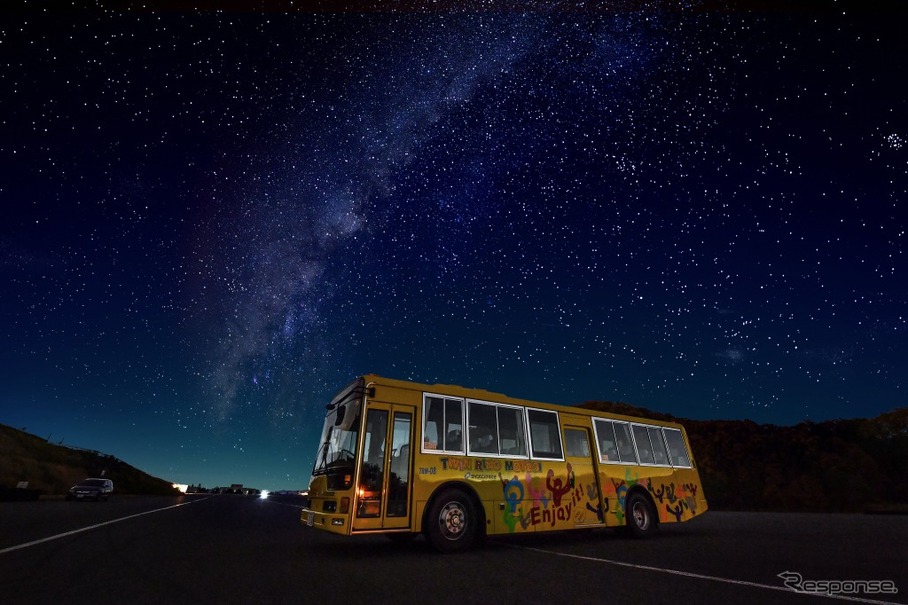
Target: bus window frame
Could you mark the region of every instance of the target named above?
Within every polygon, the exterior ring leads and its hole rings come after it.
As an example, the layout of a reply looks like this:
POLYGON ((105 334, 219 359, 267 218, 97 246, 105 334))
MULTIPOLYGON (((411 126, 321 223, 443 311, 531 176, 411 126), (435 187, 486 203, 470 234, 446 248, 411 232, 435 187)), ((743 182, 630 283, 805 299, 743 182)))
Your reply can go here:
POLYGON ((654 459, 655 459, 656 449, 654 444, 652 444, 652 436, 651 429, 655 430, 659 435, 659 439, 661 440, 662 450, 667 462, 663 464, 655 463, 654 466, 661 466, 674 468, 671 463, 671 459, 666 441, 664 435, 664 427, 652 425, 647 425, 647 432, 650 439, 651 445, 653 448, 654 459))
MULTIPOLYGON (((466 436, 466 401, 464 398, 427 392, 423 392, 422 404, 420 407, 420 451, 424 454, 451 455, 466 455, 467 447, 466 436), (454 450, 429 449, 425 447, 425 434, 428 408, 427 401, 428 398, 440 399, 446 407, 447 401, 459 401, 461 406, 461 450, 454 450)), ((447 418, 443 418, 443 425, 448 425, 447 418)), ((447 445, 447 439, 445 441, 447 445)))
POLYGON ((637 446, 637 437, 633 430, 634 425, 643 428, 650 446, 654 458, 653 446, 651 441, 649 429, 652 428, 659 429, 660 435, 662 435, 662 430, 666 427, 636 422, 631 422, 631 434, 638 460, 637 464, 641 466, 664 468, 674 468, 670 461, 672 459, 668 453, 667 445, 663 435, 662 438, 663 447, 665 447, 667 456, 669 463, 665 464, 661 464, 654 462, 641 462, 640 455, 637 446))
POLYGON ((592 417, 592 421, 597 453, 600 463, 604 464, 621 465, 640 465, 637 451, 630 422, 608 418, 596 417, 592 417), (599 444, 599 433, 598 424, 601 422, 610 424, 612 435, 615 440, 615 450, 619 456, 619 460, 603 459, 603 454, 599 444), (628 431, 635 459, 633 460, 626 460, 620 459, 621 453, 618 444, 618 438, 615 427, 617 423, 628 427, 628 431))
POLYGON ((528 453, 531 460, 543 460, 557 462, 565 462, 564 454, 563 429, 561 422, 561 416, 557 411, 551 410, 547 410, 528 406, 524 408, 525 412, 525 424, 528 437, 528 453), (536 456, 534 452, 535 448, 533 441, 533 436, 531 427, 530 416, 531 411, 554 415, 556 419, 558 440, 559 440, 560 457, 536 456))
MULTIPOLYGON (((528 433, 528 428, 526 412, 526 407, 522 406, 494 403, 499 408, 503 408, 517 411, 518 414, 522 420, 522 435, 525 454, 514 453, 500 454, 500 457, 516 459, 530 459, 530 445, 528 433)), ((496 409, 496 418, 499 424, 499 432, 498 436, 499 452, 501 452, 501 435, 499 411, 500 410, 496 409)))
POLYGON ((589 432, 586 426, 567 426, 563 428, 564 454, 566 458, 578 458, 592 461, 592 447, 589 438, 589 432), (583 437, 582 441, 586 447, 586 452, 576 453, 571 453, 569 443, 568 434, 577 434, 583 437))
POLYGON ((670 427, 661 427, 670 463, 673 468, 685 469, 689 469, 693 468, 692 459, 690 452, 684 433, 680 428, 670 427), (670 446, 668 442, 667 431, 672 431, 677 432, 680 439, 681 444, 684 448, 684 452, 688 461, 686 465, 675 463, 670 446))
POLYGON ((466 401, 466 414, 467 418, 465 443, 468 456, 516 459, 529 459, 530 455, 530 443, 528 437, 528 428, 526 412, 527 407, 468 398, 466 401), (495 409, 496 435, 498 453, 473 451, 469 444, 472 441, 470 421, 470 405, 474 403, 481 405, 491 406, 495 409), (526 450, 526 454, 501 454, 501 441, 500 424, 498 414, 498 408, 502 408, 516 410, 523 418, 523 437, 526 450))
POLYGON ((596 445, 596 450, 599 462, 605 464, 621 464, 620 460, 613 460, 609 458, 603 459, 604 454, 601 445, 599 423, 607 423, 611 431, 611 436, 614 441, 614 447, 616 454, 620 457, 617 445, 617 438, 614 432, 614 424, 612 420, 603 418, 591 417, 596 445))

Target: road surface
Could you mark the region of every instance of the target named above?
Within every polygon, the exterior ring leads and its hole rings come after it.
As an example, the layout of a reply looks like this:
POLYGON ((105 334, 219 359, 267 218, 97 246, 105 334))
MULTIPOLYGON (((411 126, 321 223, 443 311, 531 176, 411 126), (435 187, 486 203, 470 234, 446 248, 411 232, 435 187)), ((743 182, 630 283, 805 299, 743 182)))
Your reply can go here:
POLYGON ((113 497, 108 503, 48 501, 0 504, 0 603, 361 603, 371 605, 410 603, 554 604, 559 603, 665 603, 682 604, 908 602, 908 516, 832 515, 711 512, 686 524, 665 526, 654 539, 638 541, 604 530, 490 539, 482 547, 460 555, 438 555, 421 538, 406 544, 393 543, 382 536, 344 538, 323 533, 299 524, 299 499, 219 495, 176 498, 113 497), (784 584, 786 580, 807 589, 824 581, 852 593, 830 598, 800 594, 784 584), (868 595, 868 587, 890 591, 868 595))

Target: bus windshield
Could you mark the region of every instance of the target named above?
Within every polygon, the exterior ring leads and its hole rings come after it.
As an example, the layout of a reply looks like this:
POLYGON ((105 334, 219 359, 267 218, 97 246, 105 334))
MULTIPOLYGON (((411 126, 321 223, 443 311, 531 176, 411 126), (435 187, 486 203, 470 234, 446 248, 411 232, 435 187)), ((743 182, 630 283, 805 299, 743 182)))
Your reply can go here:
POLYGON ((329 489, 346 489, 350 487, 355 466, 355 453, 358 437, 360 405, 362 394, 361 389, 352 389, 335 400, 340 399, 329 411, 325 421, 313 470, 313 476, 326 475, 329 489))

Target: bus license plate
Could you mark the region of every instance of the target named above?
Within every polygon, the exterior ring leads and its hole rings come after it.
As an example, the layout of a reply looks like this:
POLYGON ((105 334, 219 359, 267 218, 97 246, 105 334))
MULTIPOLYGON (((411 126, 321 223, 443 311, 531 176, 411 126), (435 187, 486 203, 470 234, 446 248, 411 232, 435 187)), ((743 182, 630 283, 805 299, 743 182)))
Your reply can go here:
POLYGON ((311 527, 314 523, 314 512, 308 510, 307 515, 307 525, 311 527))

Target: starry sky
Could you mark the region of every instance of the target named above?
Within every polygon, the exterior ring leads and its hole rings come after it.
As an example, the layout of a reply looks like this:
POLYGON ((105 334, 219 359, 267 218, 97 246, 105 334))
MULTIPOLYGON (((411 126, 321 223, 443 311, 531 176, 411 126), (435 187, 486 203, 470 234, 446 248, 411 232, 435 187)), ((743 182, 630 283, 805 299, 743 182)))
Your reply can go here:
POLYGON ((68 10, 9 12, 0 22, 0 373, 0 421, 65 444, 101 450, 170 481, 210 486, 237 483, 272 489, 307 487, 326 401, 358 374, 457 384, 553 403, 617 400, 693 419, 741 419, 778 424, 873 416, 906 404, 908 344, 906 229, 908 189, 908 41, 893 14, 849 10, 702 10, 689 1, 676 10, 293 13, 68 10))

